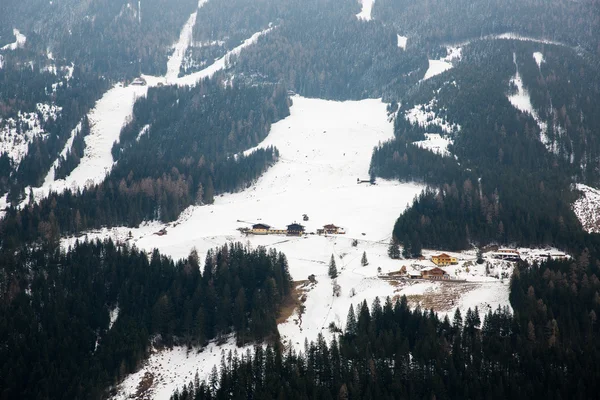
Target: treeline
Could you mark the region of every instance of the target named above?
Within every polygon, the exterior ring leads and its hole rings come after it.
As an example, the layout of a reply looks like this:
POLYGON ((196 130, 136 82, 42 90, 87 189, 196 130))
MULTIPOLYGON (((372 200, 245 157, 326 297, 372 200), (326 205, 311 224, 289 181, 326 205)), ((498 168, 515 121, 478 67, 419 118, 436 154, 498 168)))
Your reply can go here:
POLYGON ((537 0, 450 0, 431 0, 425 6, 408 0, 378 0, 373 7, 372 14, 374 18, 394 26, 399 33, 410 37, 409 46, 417 46, 425 44, 435 44, 477 39, 483 36, 511 32, 525 36, 562 42, 574 47, 580 46, 586 50, 600 56, 600 39, 597 34, 600 29, 600 16, 597 12, 599 5, 597 0, 586 0, 575 3, 568 0, 551 0, 541 2, 537 0))
POLYGON ((599 388, 596 378, 599 372, 600 348, 597 315, 600 310, 600 284, 596 259, 585 251, 573 262, 551 262, 540 265, 521 264, 516 268, 511 287, 511 298, 514 314, 507 308, 484 312, 469 309, 464 316, 457 309, 451 321, 447 316, 442 319, 431 311, 408 308, 406 296, 397 301, 376 299, 370 308, 363 301, 356 312, 350 308, 344 332, 327 344, 321 335, 316 342, 306 343, 303 351, 286 350, 279 346, 256 349, 240 356, 224 355, 218 372, 214 370, 207 381, 192 382, 171 396, 174 400, 235 398, 338 399, 398 398, 413 399, 433 398, 440 399, 480 398, 485 399, 527 399, 594 398, 599 388))
POLYGON ((540 140, 540 128, 532 117, 516 110, 507 99, 510 78, 517 72, 512 56, 533 58, 530 45, 507 41, 481 41, 463 48, 463 61, 442 76, 423 83, 405 98, 396 120, 395 139, 376 148, 371 161, 371 174, 383 177, 425 182, 435 188, 418 198, 415 204, 404 212, 395 225, 394 234, 397 240, 411 248, 413 240, 426 248, 465 249, 474 244, 483 244, 491 242, 510 243, 527 246, 552 244, 563 247, 574 244, 573 236, 581 233, 581 227, 570 207, 575 195, 570 190, 571 179, 577 172, 578 167, 559 155, 549 152, 540 140), (433 94, 435 100, 431 106, 433 112, 450 123, 458 123, 461 127, 460 132, 450 135, 455 141, 449 148, 453 156, 442 157, 411 144, 416 140, 422 140, 424 128, 410 124, 403 116, 415 105, 430 103, 433 94))
POLYGON ((257 144, 266 137, 272 124, 289 114, 289 100, 283 87, 276 85, 223 85, 221 79, 206 80, 193 88, 166 87, 150 89, 147 98, 139 99, 134 108, 134 116, 130 124, 124 127, 119 141, 113 148, 117 163, 110 175, 100 185, 93 185, 76 192, 53 193, 38 203, 28 205, 21 210, 11 208, 0 225, 2 245, 14 246, 39 239, 57 244, 60 235, 75 233, 86 229, 119 225, 136 226, 144 220, 174 221, 187 206, 212 203, 216 194, 241 190, 254 181, 279 158, 278 149, 271 147, 258 149, 246 155, 241 152, 257 144))
POLYGON ((209 252, 202 268, 197 252, 192 251, 187 259, 176 262, 154 251, 151 256, 138 250, 109 242, 78 243, 66 253, 45 248, 35 249, 24 248, 16 252, 1 252, 0 289, 0 399, 98 399, 105 398, 107 388, 137 369, 148 354, 151 346, 170 346, 175 345, 204 346, 208 341, 234 334, 239 345, 250 341, 273 340, 277 338, 276 320, 280 305, 290 293, 291 281, 285 256, 273 250, 244 248, 240 243, 226 245, 209 252), (116 320, 111 321, 110 312, 116 313, 116 320))

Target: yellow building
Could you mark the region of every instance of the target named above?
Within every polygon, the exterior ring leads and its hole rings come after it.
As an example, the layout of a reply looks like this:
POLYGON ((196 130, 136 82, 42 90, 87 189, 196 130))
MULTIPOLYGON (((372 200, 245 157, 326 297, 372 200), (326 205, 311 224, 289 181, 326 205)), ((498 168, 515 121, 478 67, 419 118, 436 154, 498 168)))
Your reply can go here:
POLYGON ((456 257, 452 257, 447 254, 443 253, 442 254, 434 256, 433 255, 431 259, 433 263, 439 266, 452 265, 458 264, 458 261, 456 257))

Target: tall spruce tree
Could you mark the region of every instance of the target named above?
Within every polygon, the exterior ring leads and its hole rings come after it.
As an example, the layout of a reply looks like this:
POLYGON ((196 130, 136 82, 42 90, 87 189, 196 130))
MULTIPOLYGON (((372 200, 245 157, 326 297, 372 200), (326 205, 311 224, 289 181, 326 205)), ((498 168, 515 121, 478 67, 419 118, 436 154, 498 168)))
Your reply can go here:
POLYGON ((328 274, 331 279, 333 279, 337 278, 338 274, 338 273, 334 256, 332 253, 329 265, 328 274))

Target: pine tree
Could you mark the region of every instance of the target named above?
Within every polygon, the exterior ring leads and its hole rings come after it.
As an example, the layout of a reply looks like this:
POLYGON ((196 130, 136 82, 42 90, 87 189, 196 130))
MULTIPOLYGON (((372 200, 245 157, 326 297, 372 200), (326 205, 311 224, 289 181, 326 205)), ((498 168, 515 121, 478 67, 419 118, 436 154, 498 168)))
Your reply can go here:
POLYGON ((355 335, 357 332, 357 322, 355 312, 352 304, 351 303, 347 318, 345 333, 351 335, 355 335))
POLYGON ((332 253, 329 265, 328 274, 331 279, 333 279, 337 278, 338 274, 335 260, 334 256, 332 253))
POLYGON ((388 250, 388 254, 390 258, 395 259, 399 259, 400 257, 400 250, 398 242, 395 237, 392 237, 389 244, 388 250))
POLYGON ((368 265, 369 264, 367 258, 366 251, 364 251, 361 259, 361 264, 363 267, 368 265))

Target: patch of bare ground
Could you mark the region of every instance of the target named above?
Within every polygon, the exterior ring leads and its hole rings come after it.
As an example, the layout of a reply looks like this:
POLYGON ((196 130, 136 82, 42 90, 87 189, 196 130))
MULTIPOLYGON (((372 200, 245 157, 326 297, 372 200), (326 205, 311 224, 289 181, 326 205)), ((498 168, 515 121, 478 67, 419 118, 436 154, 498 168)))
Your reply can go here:
MULTIPOLYGON (((406 296, 409 306, 414 307, 418 305, 423 309, 428 310, 432 309, 436 312, 447 312, 451 311, 457 307, 462 296, 478 288, 481 284, 469 282, 448 282, 440 281, 438 285, 434 288, 429 289, 423 293, 419 294, 411 294, 406 296)), ((396 281, 396 284, 391 282, 389 283, 400 288, 396 291, 398 292, 407 285, 396 281)), ((397 294, 393 300, 399 299, 401 295, 397 294)))
POLYGON ((153 385, 154 381, 154 374, 150 372, 146 372, 139 384, 133 399, 138 400, 150 400, 152 396, 149 390, 153 385))
POLYGON ((277 319, 277 324, 283 323, 291 317, 294 312, 299 306, 302 311, 303 304, 306 300, 306 294, 309 290, 309 286, 310 284, 309 280, 294 281, 292 291, 288 297, 283 303, 280 310, 279 316, 277 319))

